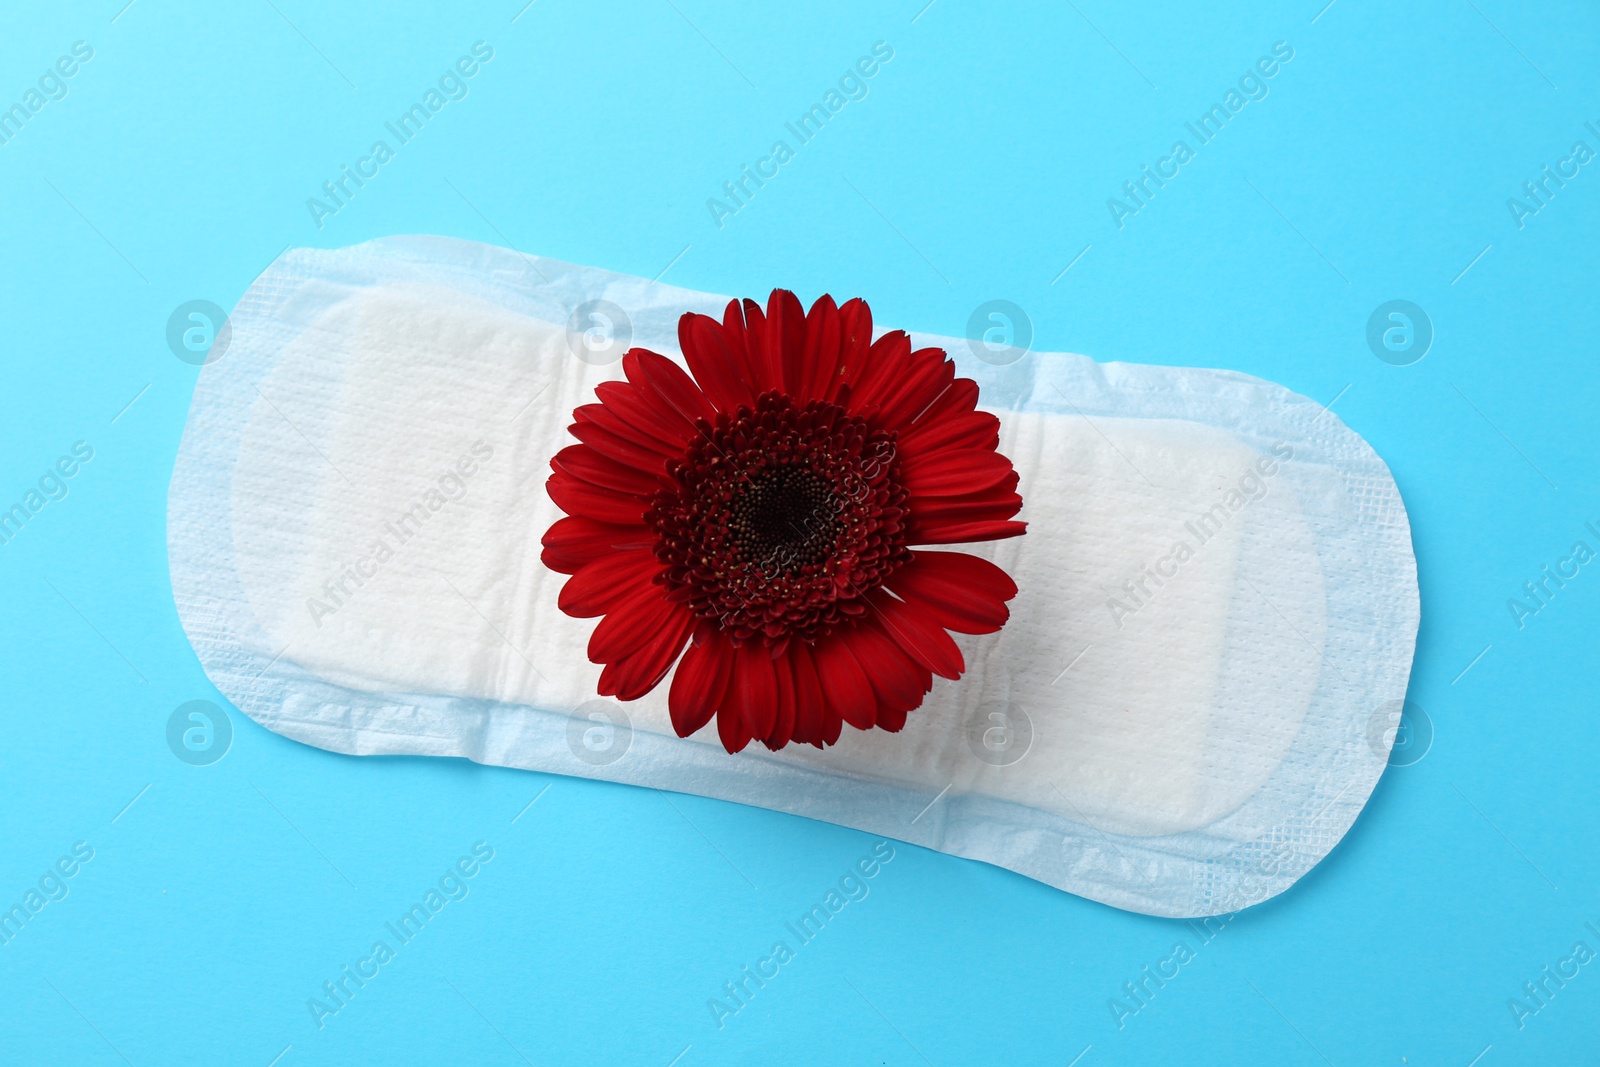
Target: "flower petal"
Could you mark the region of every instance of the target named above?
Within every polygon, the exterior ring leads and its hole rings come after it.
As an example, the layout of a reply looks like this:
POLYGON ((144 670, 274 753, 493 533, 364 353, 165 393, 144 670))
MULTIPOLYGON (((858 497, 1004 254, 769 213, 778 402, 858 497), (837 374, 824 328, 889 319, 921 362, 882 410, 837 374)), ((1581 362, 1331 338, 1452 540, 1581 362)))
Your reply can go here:
POLYGON ((979 634, 997 631, 1009 618, 1008 601, 1017 595, 1017 586, 1005 571, 988 560, 960 552, 916 551, 911 562, 899 568, 888 580, 888 586, 916 612, 925 612, 942 627, 961 633, 979 634))
POLYGON ((870 729, 876 719, 877 699, 870 681, 861 665, 846 646, 858 626, 847 630, 841 630, 818 642, 811 649, 818 678, 831 709, 852 726, 860 730, 870 729))
MULTIPOLYGON (((987 412, 968 411, 963 413, 946 413, 935 419, 921 419, 912 429, 900 431, 897 445, 908 454, 932 453, 946 449, 969 449, 992 450, 997 446, 1000 422, 996 416, 987 412)), ((952 391, 958 387, 958 383, 951 386, 952 391)))
POLYGON ((636 548, 651 548, 657 536, 643 525, 613 525, 578 516, 566 516, 554 522, 542 540, 541 561, 557 573, 573 574, 586 564, 605 558, 616 552, 636 548))
POLYGON ((597 684, 601 696, 613 696, 624 701, 637 699, 647 694, 661 682, 681 651, 696 623, 695 617, 686 609, 679 608, 637 651, 607 664, 597 684))
POLYGON ((873 323, 870 308, 863 300, 856 298, 846 302, 839 310, 841 330, 838 368, 823 398, 832 401, 845 383, 856 380, 864 370, 872 342, 873 323))
POLYGON ((885 708, 880 711, 875 727, 890 733, 899 732, 904 726, 907 720, 909 709, 885 708))
POLYGON ((827 706, 827 710, 822 725, 822 731, 820 742, 813 740, 813 744, 820 748, 837 743, 841 735, 844 722, 843 717, 834 710, 830 702, 827 706))
POLYGON ((715 414, 715 409, 702 391, 688 374, 675 363, 663 356, 649 350, 636 348, 629 351, 623 358, 624 372, 644 396, 656 399, 659 403, 682 419, 693 432, 695 419, 713 419, 715 414))
POLYGON ((779 389, 797 396, 807 369, 804 363, 807 324, 805 310, 793 291, 774 289, 769 297, 761 348, 761 390, 779 389))
POLYGON ((759 306, 753 300, 731 300, 724 310, 722 325, 727 343, 735 361, 735 366, 740 380, 750 387, 752 397, 756 394, 756 372, 752 369, 757 358, 755 354, 757 342, 751 331, 750 320, 746 316, 753 316, 758 328, 762 317, 759 306))
MULTIPOLYGON (((788 654, 795 685, 795 725, 792 739, 798 743, 809 743, 821 748, 825 731, 824 724, 830 717, 828 709, 810 652, 804 642, 792 641, 789 646, 788 654)), ((840 717, 836 712, 830 716, 835 726, 834 735, 836 739, 840 717)))
POLYGON ((710 628, 702 627, 678 664, 669 692, 669 710, 675 730, 680 737, 687 737, 704 727, 716 712, 723 699, 731 676, 734 648, 726 637, 710 628))
POLYGON ((662 588, 651 583, 639 587, 627 587, 627 595, 604 616, 591 635, 588 645, 588 655, 591 662, 599 664, 609 663, 630 655, 646 645, 660 630, 668 626, 676 615, 688 614, 688 609, 664 599, 662 588))
POLYGON ((998 488, 967 496, 925 497, 916 501, 915 520, 922 526, 930 527, 940 524, 963 523, 984 520, 1007 519, 1016 514, 1023 502, 1015 492, 1000 492, 998 488))
POLYGON ((556 472, 546 482, 547 493, 558 506, 570 515, 579 515, 604 523, 630 525, 642 523, 644 513, 650 506, 650 499, 640 496, 620 493, 556 472))
POLYGON ((1015 472, 1010 460, 996 451, 948 450, 924 456, 902 456, 900 469, 903 483, 912 495, 914 514, 916 498, 926 496, 951 496, 978 493, 997 485, 1015 472))
POLYGON ((777 685, 772 657, 767 646, 761 641, 749 641, 736 650, 732 679, 718 716, 731 714, 739 718, 752 738, 766 737, 774 730, 777 716, 777 685))
POLYGON ((748 725, 741 715, 729 712, 725 709, 717 714, 717 726, 719 738, 728 754, 736 754, 748 745, 753 736, 748 725))
POLYGON ((783 653, 771 659, 774 672, 776 697, 774 726, 763 739, 763 744, 775 751, 785 746, 793 737, 797 719, 796 696, 796 685, 793 667, 786 648, 783 653))
POLYGON ((878 698, 881 719, 881 709, 887 708, 907 710, 917 707, 931 687, 932 673, 918 664, 910 653, 880 627, 874 617, 869 615, 851 631, 847 647, 860 664, 878 698))
POLYGON ((908 535, 908 543, 914 545, 959 544, 1002 539, 1021 535, 1026 532, 1027 523, 1022 521, 989 521, 955 522, 943 524, 916 525, 908 535))
POLYGON ((580 441, 589 445, 613 460, 653 474, 664 472, 668 462, 678 454, 658 441, 630 428, 619 425, 621 421, 616 414, 605 410, 602 405, 594 404, 579 408, 576 413, 577 421, 568 430, 580 441))
POLYGON ((607 381, 596 386, 596 395, 607 408, 613 411, 628 424, 651 436, 676 454, 697 434, 693 423, 657 399, 653 393, 623 381, 607 381))
POLYGON ((742 377, 749 385, 753 395, 758 396, 769 389, 780 388, 781 378, 774 378, 768 367, 766 347, 768 326, 766 316, 761 306, 751 299, 746 299, 741 303, 740 312, 743 363, 742 377))
POLYGON ((663 468, 659 479, 635 466, 624 464, 608 457, 590 446, 580 443, 565 447, 550 460, 552 468, 581 481, 586 481, 600 488, 631 495, 650 496, 665 484, 670 485, 663 468))
POLYGON ((856 413, 877 405, 899 382, 908 369, 907 365, 911 351, 909 337, 902 331, 897 330, 886 334, 871 344, 864 358, 857 360, 851 368, 848 383, 850 387, 849 410, 856 413))
MULTIPOLYGON (((924 428, 931 422, 974 412, 979 396, 979 387, 973 379, 957 377, 937 401, 913 421, 913 428, 924 428)), ((906 434, 913 432, 907 429, 906 434)))
POLYGON ((826 398, 838 374, 841 355, 841 320, 838 309, 831 296, 825 294, 813 304, 806 318, 803 354, 799 366, 790 368, 789 390, 801 401, 826 398))
POLYGON ((558 607, 567 615, 578 618, 596 617, 607 613, 637 592, 641 586, 648 587, 664 568, 649 549, 612 553, 591 562, 576 572, 564 585, 558 597, 558 607))
POLYGON ((880 402, 879 417, 883 426, 897 428, 911 423, 934 404, 951 385, 955 377, 955 368, 942 349, 930 348, 911 353, 911 366, 885 395, 880 402))
POLYGON ((754 398, 741 358, 736 357, 722 325, 705 315, 684 315, 679 324, 680 347, 696 381, 718 411, 733 412, 741 405, 753 406, 754 398))
POLYGON ((961 652, 944 628, 920 614, 880 588, 868 597, 879 613, 876 621, 894 642, 924 669, 951 680, 958 680, 966 668, 961 652))

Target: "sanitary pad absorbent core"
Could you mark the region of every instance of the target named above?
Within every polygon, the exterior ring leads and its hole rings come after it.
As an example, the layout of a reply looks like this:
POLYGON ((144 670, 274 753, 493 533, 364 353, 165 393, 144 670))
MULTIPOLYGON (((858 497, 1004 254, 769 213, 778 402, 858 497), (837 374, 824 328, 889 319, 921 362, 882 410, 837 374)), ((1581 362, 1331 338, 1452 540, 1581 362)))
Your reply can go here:
POLYGON ((170 487, 168 538, 174 598, 188 636, 213 684, 249 716, 287 737, 342 753, 438 755, 700 794, 825 820, 990 863, 1118 908, 1177 918, 1227 913, 1279 894, 1324 857, 1354 822, 1385 766, 1410 672, 1420 608, 1407 513, 1385 463, 1328 409, 1271 383, 1234 372, 1095 362, 1081 355, 1033 353, 1002 367, 977 359, 968 341, 912 334, 913 345, 946 348, 1001 422, 1000 449, 1019 471, 1026 536, 960 548, 998 563, 1018 584, 1010 621, 996 634, 957 637, 968 671, 958 682, 940 680, 900 733, 847 729, 834 747, 724 752, 713 724, 682 740, 669 722, 666 686, 627 704, 595 697, 600 668, 585 655, 593 620, 568 618, 556 605, 565 578, 541 564, 539 539, 561 514, 543 487, 575 409, 620 372, 621 352, 636 345, 678 360, 677 319, 687 311, 720 317, 726 298, 449 238, 398 237, 335 251, 289 250, 250 287, 232 316, 229 350, 202 370, 170 487))

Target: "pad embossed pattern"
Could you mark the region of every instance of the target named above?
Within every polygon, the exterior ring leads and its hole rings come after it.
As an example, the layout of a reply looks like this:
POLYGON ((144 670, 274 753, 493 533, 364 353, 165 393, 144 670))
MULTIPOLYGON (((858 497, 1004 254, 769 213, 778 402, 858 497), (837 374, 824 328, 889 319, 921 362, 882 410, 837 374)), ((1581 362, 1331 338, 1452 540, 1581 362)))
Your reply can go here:
POLYGON ((561 579, 538 563, 538 539, 558 513, 543 491, 549 457, 566 442, 571 411, 620 368, 577 359, 566 327, 576 307, 599 298, 626 310, 633 343, 677 359, 676 320, 686 310, 719 315, 725 298, 463 241, 399 236, 337 251, 291 250, 266 270, 235 308, 229 353, 201 373, 169 492, 169 551, 175 603, 197 656, 220 691, 262 725, 300 741, 343 753, 440 755, 707 795, 825 820, 1007 868, 1076 894, 1149 915, 1192 917, 1230 912, 1282 893, 1347 833, 1384 768, 1410 670, 1420 608, 1407 514, 1386 465, 1331 412, 1274 384, 1232 372, 1099 363, 1078 355, 1033 353, 1003 368, 973 358, 965 341, 912 334, 915 344, 944 346, 1002 421, 1001 447, 1020 471, 1027 536, 968 549, 1000 563, 1019 583, 1011 621, 999 634, 959 638, 969 671, 958 683, 940 681, 900 734, 847 730, 835 748, 723 753, 712 726, 689 740, 674 737, 662 688, 625 706, 614 753, 596 760, 572 741, 588 727, 599 669, 584 656, 590 625, 556 609, 561 579))

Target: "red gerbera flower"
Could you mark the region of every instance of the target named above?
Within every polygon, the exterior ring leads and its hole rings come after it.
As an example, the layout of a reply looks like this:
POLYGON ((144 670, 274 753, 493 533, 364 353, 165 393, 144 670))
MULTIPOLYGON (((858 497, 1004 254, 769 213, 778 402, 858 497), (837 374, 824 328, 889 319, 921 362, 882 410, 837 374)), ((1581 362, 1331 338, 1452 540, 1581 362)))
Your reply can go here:
POLYGON ((554 456, 547 491, 566 515, 543 537, 543 563, 569 576, 558 603, 570 617, 601 617, 587 646, 590 660, 603 666, 598 692, 629 701, 652 691, 676 665, 668 701, 676 733, 688 737, 716 716, 721 743, 735 753, 757 738, 774 751, 792 740, 822 747, 838 740, 842 725, 898 731, 931 688, 933 674, 956 680, 966 665, 949 631, 981 635, 1001 628, 1017 587, 999 566, 969 554, 912 549, 1021 535, 1018 476, 997 447, 999 421, 975 409, 979 389, 937 347, 914 351, 900 330, 873 341, 870 309, 858 298, 840 307, 824 295, 806 313, 793 293, 775 289, 764 312, 754 301, 730 301, 722 321, 692 313, 679 320, 679 343, 693 377, 665 356, 636 347, 622 361, 626 379, 597 386, 598 402, 577 408, 571 431, 579 441, 554 456))

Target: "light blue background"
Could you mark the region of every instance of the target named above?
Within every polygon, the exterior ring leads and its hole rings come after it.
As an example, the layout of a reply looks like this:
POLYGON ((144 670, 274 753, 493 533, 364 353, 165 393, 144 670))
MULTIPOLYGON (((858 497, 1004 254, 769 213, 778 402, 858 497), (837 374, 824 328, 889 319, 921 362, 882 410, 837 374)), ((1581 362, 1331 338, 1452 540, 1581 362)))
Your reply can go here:
POLYGON ((96 455, 0 554, 4 686, 0 906, 8 907, 80 839, 96 854, 0 953, 0 1063, 553 1063, 698 1064, 1555 1064, 1593 1055, 1600 1011, 1600 960, 1588 965, 1520 1028, 1506 1002, 1583 940, 1600 951, 1600 821, 1594 689, 1600 562, 1587 567, 1519 630, 1505 602, 1600 522, 1595 411, 1600 162, 1590 164, 1519 230, 1505 202, 1600 123, 1600 19, 1587 4, 1483 0, 1247 2, 1220 11, 1091 0, 1007 10, 955 0, 830 4, 762 12, 709 0, 497 3, 321 5, 299 0, 10 3, 0 38, 0 106, 8 106, 79 39, 95 56, 0 152, 0 316, 8 386, 0 396, 0 500, 9 507, 78 439, 96 455), (229 307, 285 245, 336 247, 396 232, 452 234, 718 292, 867 295, 881 322, 955 335, 983 300, 1012 299, 1030 313, 1037 347, 1117 360, 1237 368, 1334 405, 1390 464, 1411 511, 1424 612, 1410 694, 1436 731, 1422 762, 1389 769, 1347 840, 1286 895, 1237 917, 1119 1030, 1107 1000, 1169 952, 1183 925, 1121 913, 986 866, 902 845, 871 887, 719 1031, 706 1005, 874 844, 865 834, 729 804, 444 760, 345 758, 291 743, 234 713, 233 749, 209 768, 180 763, 165 744, 166 718, 183 701, 216 697, 179 627, 167 581, 164 500, 196 373, 165 346, 168 314, 195 297, 229 307), (480 38, 496 50, 470 87, 320 230, 304 204, 480 38), (321 1031, 305 1005, 477 840, 496 858, 321 1031), (717 228, 705 203, 881 39, 895 57, 747 206, 717 228), (1120 231, 1105 203, 1280 40, 1295 58, 1120 231), (1420 363, 1388 366, 1365 345, 1367 316, 1392 297, 1425 307, 1437 336, 1420 363))

